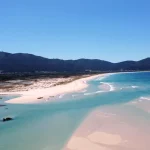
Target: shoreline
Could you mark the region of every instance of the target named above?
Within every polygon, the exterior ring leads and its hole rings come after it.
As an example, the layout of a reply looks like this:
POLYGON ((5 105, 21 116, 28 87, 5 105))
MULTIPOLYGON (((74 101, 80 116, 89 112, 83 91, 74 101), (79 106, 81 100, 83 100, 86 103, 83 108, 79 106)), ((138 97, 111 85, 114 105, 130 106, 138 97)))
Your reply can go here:
MULTIPOLYGON (((54 98, 55 96, 62 95, 69 93, 76 92, 86 89, 88 86, 87 81, 91 80, 98 77, 104 77, 108 75, 117 74, 135 73, 138 73, 139 71, 138 72, 125 72, 107 73, 99 74, 87 76, 80 76, 77 78, 72 78, 72 82, 70 79, 70 82, 67 81, 62 84, 58 82, 57 84, 47 88, 41 87, 41 85, 40 84, 38 89, 29 89, 25 91, 20 91, 0 92, 0 95, 14 95, 19 96, 18 98, 14 98, 7 101, 5 101, 5 103, 20 104, 24 104, 44 102, 48 100, 51 101, 51 98, 54 98)), ((145 72, 145 71, 140 71, 140 72, 145 72)), ((146 71, 146 72, 148 72, 150 71, 146 71)))
MULTIPOLYGON (((108 105, 103 107, 99 107, 95 109, 94 109, 88 114, 80 125, 73 133, 66 143, 63 149, 64 150, 84 150, 82 149, 91 150, 117 150, 136 149, 140 149, 144 150, 148 149, 149 145, 149 141, 148 141, 150 137, 149 130, 144 130, 149 128, 147 128, 149 122, 144 122, 147 121, 146 115, 144 120, 143 113, 149 115, 150 111, 149 112, 150 104, 150 97, 146 96, 144 96, 132 101, 118 105, 108 105), (128 108, 128 106, 132 106, 128 108), (136 112, 139 111, 138 113, 136 112), (141 135, 139 136, 136 135, 141 135), (138 119, 137 118, 138 115, 138 119)), ((120 74, 127 74, 131 72, 127 72, 125 73, 117 73, 120 74)), ((135 73, 142 73, 140 72, 132 72, 135 73)), ((133 89, 136 86, 132 86, 133 89)), ((105 82, 100 82, 103 83, 105 82)))
POLYGON ((108 73, 106 74, 102 74, 94 75, 78 79, 73 81, 69 83, 64 84, 55 86, 49 88, 33 89, 32 89, 28 91, 10 92, 1 92, 0 95, 21 95, 20 97, 11 99, 5 102, 5 103, 20 104, 25 104, 34 103, 43 102, 50 98, 55 97, 55 96, 64 94, 68 93, 75 92, 86 89, 88 86, 87 82, 93 79, 100 77, 104 77, 110 74, 108 73))

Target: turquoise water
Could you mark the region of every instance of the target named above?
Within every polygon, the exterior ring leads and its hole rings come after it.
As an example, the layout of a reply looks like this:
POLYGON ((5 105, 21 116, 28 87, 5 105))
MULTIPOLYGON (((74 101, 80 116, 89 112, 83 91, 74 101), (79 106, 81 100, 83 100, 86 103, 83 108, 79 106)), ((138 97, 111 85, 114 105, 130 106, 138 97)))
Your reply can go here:
MULTIPOLYGON (((144 72, 142 73, 115 74, 102 79, 100 78, 95 79, 89 82, 89 86, 87 91, 78 92, 65 95, 61 98, 55 97, 56 100, 51 103, 47 102, 41 104, 19 105, 9 104, 5 107, 0 107, 0 118, 10 116, 14 118, 14 120, 6 123, 0 122, 0 150, 61 150, 74 132, 88 115, 91 112, 98 107, 102 108, 103 107, 119 105, 121 111, 127 111, 129 118, 133 119, 138 123, 139 119, 145 120, 146 123, 150 121, 150 114, 133 106, 128 105, 124 105, 142 97, 150 97, 150 72, 144 72), (134 116, 138 116, 137 118, 134 116)), ((1 96, 4 98, 0 101, 2 105, 7 99, 11 99, 12 96, 1 96)))

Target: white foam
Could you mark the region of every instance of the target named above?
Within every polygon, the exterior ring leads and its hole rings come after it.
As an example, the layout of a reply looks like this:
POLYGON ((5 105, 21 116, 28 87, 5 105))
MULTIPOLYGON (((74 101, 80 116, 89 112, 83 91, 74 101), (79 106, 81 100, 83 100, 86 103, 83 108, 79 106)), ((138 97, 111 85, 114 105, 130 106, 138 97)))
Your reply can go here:
POLYGON ((95 91, 97 92, 85 93, 83 94, 85 95, 92 95, 104 92, 102 91, 95 91))
POLYGON ((133 88, 138 88, 138 86, 130 86, 133 88))
POLYGON ((141 97, 140 99, 150 101, 150 98, 145 97, 141 97))
POLYGON ((95 81, 99 81, 107 77, 100 77, 96 79, 95 80, 95 81))
POLYGON ((108 90, 110 91, 114 91, 115 89, 113 85, 109 83, 105 82, 99 82, 102 84, 108 85, 110 89, 108 90))
POLYGON ((106 76, 106 74, 103 76, 101 76, 95 79, 95 81, 99 81, 104 79, 113 74, 114 73, 110 73, 108 74, 106 76))
POLYGON ((94 93, 102 93, 104 91, 97 91, 94 93))

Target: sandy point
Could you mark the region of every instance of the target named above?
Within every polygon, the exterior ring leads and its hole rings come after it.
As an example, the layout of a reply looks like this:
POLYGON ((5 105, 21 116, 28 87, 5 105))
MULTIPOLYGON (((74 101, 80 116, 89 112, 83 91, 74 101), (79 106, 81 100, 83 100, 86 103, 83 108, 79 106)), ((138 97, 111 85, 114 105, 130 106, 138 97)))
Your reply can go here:
POLYGON ((97 74, 99 75, 94 75, 82 78, 66 84, 54 86, 49 88, 40 88, 39 86, 39 89, 30 89, 26 91, 12 92, 8 92, 0 93, 0 94, 17 95, 21 95, 20 97, 16 98, 6 101, 6 103, 26 104, 27 103, 35 103, 47 101, 50 97, 54 97, 55 96, 64 94, 69 93, 80 91, 81 91, 87 88, 88 87, 88 83, 87 82, 93 79, 105 76, 109 74, 97 74))

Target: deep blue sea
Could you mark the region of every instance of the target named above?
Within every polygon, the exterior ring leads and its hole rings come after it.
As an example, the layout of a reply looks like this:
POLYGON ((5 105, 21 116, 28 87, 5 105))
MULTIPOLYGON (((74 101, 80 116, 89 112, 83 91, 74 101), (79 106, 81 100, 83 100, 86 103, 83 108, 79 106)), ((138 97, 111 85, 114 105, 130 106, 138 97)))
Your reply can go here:
MULTIPOLYGON (((14 120, 9 122, 0 122, 0 150, 62 150, 76 129, 80 127, 85 118, 93 111, 98 108, 101 109, 104 107, 116 107, 116 112, 120 113, 120 115, 126 113, 126 118, 139 124, 142 122, 142 127, 149 132, 150 118, 150 72, 143 72, 139 73, 122 73, 109 75, 104 78, 99 77, 89 82, 89 87, 85 90, 78 92, 64 95, 60 98, 56 97, 56 101, 38 104, 18 105, 20 104, 6 104, 8 106, 0 107, 0 118, 9 116, 14 118, 14 120)), ((7 96, 1 95, 2 99, 0 100, 0 104, 4 104, 6 100, 10 99, 14 96, 7 96)))

